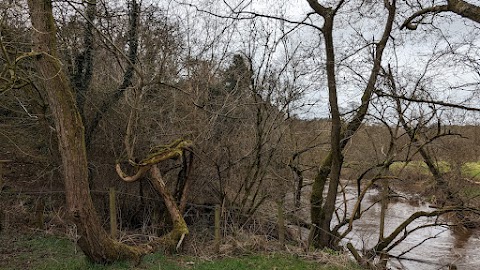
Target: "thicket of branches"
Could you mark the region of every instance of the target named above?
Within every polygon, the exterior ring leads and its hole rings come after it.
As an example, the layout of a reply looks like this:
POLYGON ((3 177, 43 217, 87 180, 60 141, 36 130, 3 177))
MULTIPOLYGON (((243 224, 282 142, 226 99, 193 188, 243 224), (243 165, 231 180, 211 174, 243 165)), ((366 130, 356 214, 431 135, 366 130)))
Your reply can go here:
MULTIPOLYGON (((307 1, 295 8, 287 1, 266 6, 254 3, 227 1, 215 4, 199 1, 194 3, 170 2, 151 4, 134 0, 120 3, 110 1, 58 2, 44 1, 18 1, 1 4, 0 111, 0 159, 14 162, 3 186, 13 190, 40 188, 47 190, 66 189, 67 216, 79 227, 81 248, 92 261, 110 262, 120 258, 138 258, 162 245, 177 246, 188 230, 181 217, 188 202, 226 205, 237 209, 235 222, 248 223, 264 207, 290 199, 294 209, 309 199, 310 215, 304 222, 312 231, 308 244, 318 248, 336 248, 352 229, 353 220, 361 219, 363 196, 374 185, 381 190, 382 211, 388 208, 390 189, 394 188, 392 164, 423 160, 431 174, 440 209, 429 213, 413 213, 410 222, 421 216, 436 216, 452 212, 475 213, 476 199, 460 196, 461 167, 467 162, 478 160, 477 125, 479 82, 480 82, 478 8, 462 1, 307 1), (119 190, 158 195, 165 201, 165 218, 173 225, 167 240, 133 248, 109 238, 100 225, 95 208, 101 202, 91 201, 89 190, 104 190, 114 186, 119 190), (338 215, 339 195, 345 178, 357 180, 358 190, 354 211, 338 215), (28 177, 22 178, 14 165, 28 164, 28 177), (452 167, 447 178, 440 162, 447 162, 452 167), (105 240, 93 244, 94 237, 105 240), (17 179, 30 179, 21 185, 17 179), (99 251, 107 245, 108 252, 99 251)), ((384 235, 382 226, 377 244, 357 259, 366 264, 393 247, 399 233, 409 224, 408 220, 390 235, 384 235)), ((135 209, 160 207, 139 199, 122 203, 127 226, 135 227, 145 218, 135 209)))

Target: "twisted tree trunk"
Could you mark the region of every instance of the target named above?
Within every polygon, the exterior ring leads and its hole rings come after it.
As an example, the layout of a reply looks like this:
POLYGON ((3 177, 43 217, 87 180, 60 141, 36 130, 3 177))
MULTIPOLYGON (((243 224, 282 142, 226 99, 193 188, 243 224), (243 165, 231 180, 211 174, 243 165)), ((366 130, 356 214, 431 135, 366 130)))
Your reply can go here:
POLYGON ((162 146, 142 160, 137 163, 131 161, 132 165, 136 166, 137 172, 135 175, 131 176, 126 175, 121 168, 120 164, 115 165, 117 173, 123 181, 132 182, 140 180, 147 171, 151 171, 151 177, 150 182, 154 188, 162 198, 169 213, 173 225, 173 229, 169 233, 157 240, 148 244, 154 249, 157 249, 163 247, 167 250, 173 251, 179 248, 182 243, 184 238, 189 232, 188 228, 182 214, 182 208, 185 208, 187 192, 183 192, 180 205, 177 204, 175 199, 166 187, 166 185, 156 164, 169 159, 175 159, 180 157, 184 154, 186 149, 190 149, 192 142, 187 140, 180 140, 175 141, 168 145, 162 146))

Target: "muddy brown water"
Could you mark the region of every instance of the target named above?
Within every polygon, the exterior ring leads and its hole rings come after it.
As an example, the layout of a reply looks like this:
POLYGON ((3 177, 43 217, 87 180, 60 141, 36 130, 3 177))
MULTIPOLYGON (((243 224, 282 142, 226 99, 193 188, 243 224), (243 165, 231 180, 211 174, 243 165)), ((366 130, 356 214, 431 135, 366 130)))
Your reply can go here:
MULTIPOLYGON (((447 227, 429 227, 418 230, 412 233, 396 247, 389 252, 395 257, 400 256, 400 259, 395 258, 391 258, 388 265, 392 269, 423 269, 427 270, 446 269, 453 264, 459 269, 464 269, 473 270, 480 269, 480 232, 477 230, 461 231, 463 230, 454 231, 447 227), (404 252, 410 250, 410 252, 403 254, 404 252)), ((346 242, 351 241, 357 249, 370 248, 378 241, 379 229, 380 206, 376 205, 366 212, 362 218, 354 222, 354 229, 348 236, 346 242)), ((428 204, 424 203, 416 206, 402 201, 398 201, 390 203, 387 212, 386 217, 385 236, 390 233, 400 224, 413 213, 419 211, 432 211, 428 204)), ((431 224, 435 222, 435 218, 420 218, 411 224, 408 228, 412 228, 426 224, 431 224)))
MULTIPOLYGON (((419 229, 411 234, 397 246, 388 253, 394 257, 401 257, 390 259, 388 265, 389 269, 428 270, 449 269, 449 266, 454 265, 459 269, 474 270, 480 269, 480 230, 459 230, 455 231, 445 226, 439 226, 419 229), (409 249, 408 253, 402 254, 409 249)), ((345 244, 350 242, 359 250, 372 248, 377 241, 379 236, 380 204, 376 204, 363 214, 362 218, 354 222, 353 229, 342 242, 345 244)), ((412 214, 418 211, 433 211, 429 204, 423 201, 412 205, 411 200, 397 200, 389 203, 386 215, 385 226, 385 237, 412 214)), ((356 187, 346 185, 347 212, 351 211, 355 203, 356 197, 356 187)), ((367 194, 362 205, 364 209, 373 203, 378 196, 378 190, 371 190, 367 194)), ((436 218, 419 218, 406 229, 411 229, 426 224, 431 224, 435 222, 436 218)), ((343 194, 337 198, 337 202, 343 209, 343 194)), ((302 210, 303 215, 308 215, 308 211, 302 210)), ((308 198, 309 194, 303 194, 308 198)))

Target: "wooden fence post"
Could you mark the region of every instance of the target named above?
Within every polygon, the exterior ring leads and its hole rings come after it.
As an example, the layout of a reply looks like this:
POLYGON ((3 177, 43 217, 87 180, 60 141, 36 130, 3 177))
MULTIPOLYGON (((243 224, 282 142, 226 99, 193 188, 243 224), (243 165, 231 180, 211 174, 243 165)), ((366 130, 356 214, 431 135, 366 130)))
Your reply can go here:
POLYGON ((115 188, 111 187, 109 191, 109 201, 110 221, 110 233, 112 238, 116 239, 117 237, 117 218, 116 199, 115 188))
POLYGON ((0 162, 0 192, 2 191, 3 187, 3 165, 1 160, 0 162))
POLYGON ((35 224, 38 229, 43 230, 44 228, 44 215, 45 205, 44 200, 41 196, 37 201, 36 203, 35 212, 35 224))
POLYGON ((220 232, 220 223, 221 218, 220 205, 215 205, 215 246, 214 244, 215 252, 219 254, 220 248, 221 237, 220 232))
POLYGON ((0 194, 3 188, 4 181, 3 177, 4 173, 4 168, 3 164, 6 163, 4 164, 12 162, 12 160, 0 160, 0 194))
MULTIPOLYGON (((0 209, 0 234, 6 227, 6 220, 4 211, 1 207, 0 209)), ((3 187, 3 165, 1 160, 0 162, 0 194, 2 193, 3 187)))
POLYGON ((4 228, 5 226, 6 228, 5 216, 4 212, 1 208, 0 211, 0 235, 3 232, 4 228))
POLYGON ((285 244, 285 230, 284 211, 283 207, 284 209, 283 199, 280 199, 278 203, 278 235, 279 241, 281 248, 283 248, 285 244))
POLYGON ((159 207, 156 203, 155 206, 153 210, 152 219, 151 224, 152 222, 153 232, 156 236, 160 236, 161 232, 160 227, 160 219, 161 215, 159 211, 159 207))

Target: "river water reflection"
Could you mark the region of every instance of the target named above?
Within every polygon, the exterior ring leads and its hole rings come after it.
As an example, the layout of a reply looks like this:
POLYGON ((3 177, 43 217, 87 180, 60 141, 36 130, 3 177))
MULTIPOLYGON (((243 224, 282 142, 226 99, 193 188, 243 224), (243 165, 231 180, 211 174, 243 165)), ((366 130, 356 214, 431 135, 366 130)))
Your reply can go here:
MULTIPOLYGON (((410 235, 396 247, 390 251, 390 255, 397 256, 402 255, 400 259, 392 258, 388 265, 393 269, 410 269, 414 270, 419 269, 448 269, 449 265, 454 264, 460 269, 480 269, 480 233, 478 230, 474 231, 465 231, 459 230, 455 232, 447 227, 429 227, 418 230, 410 235), (401 253, 413 248, 411 251, 403 255, 401 253)), ((370 248, 378 241, 379 227, 380 206, 378 205, 368 210, 362 218, 354 222, 354 230, 350 233, 348 241, 352 242, 357 248, 370 248)), ((419 211, 433 211, 425 204, 416 206, 400 201, 390 203, 387 211, 386 226, 386 236, 390 233, 400 224, 413 213, 419 211)), ((434 223, 436 218, 420 218, 408 227, 411 228, 428 223, 434 223)))
MULTIPOLYGON (((419 229, 411 234, 389 253, 395 257, 401 256, 401 259, 391 258, 388 265, 390 269, 429 270, 449 269, 449 265, 454 264, 458 269, 475 270, 480 269, 480 230, 454 231, 445 226, 439 226, 419 229), (407 254, 402 253, 411 249, 407 254)), ((363 214, 361 219, 355 221, 353 229, 348 235, 344 243, 350 242, 359 250, 371 248, 378 241, 379 230, 380 204, 376 204, 363 214)), ((411 204, 404 200, 396 200, 388 205, 385 232, 386 236, 413 213, 419 211, 430 211, 434 210, 426 203, 411 204)), ((347 211, 351 211, 356 199, 356 188, 347 186, 347 211)), ((363 205, 365 207, 373 203, 374 199, 378 197, 378 193, 375 189, 367 193, 363 205)), ((435 222, 435 218, 419 218, 408 227, 410 229, 423 224, 435 222)), ((343 196, 339 196, 337 200, 340 205, 343 201, 343 196)), ((309 215, 306 211, 302 213, 309 215)))

